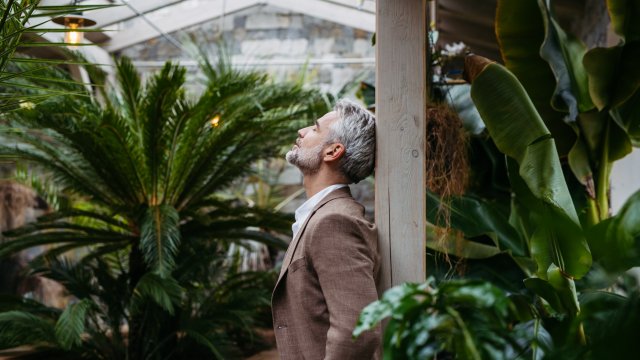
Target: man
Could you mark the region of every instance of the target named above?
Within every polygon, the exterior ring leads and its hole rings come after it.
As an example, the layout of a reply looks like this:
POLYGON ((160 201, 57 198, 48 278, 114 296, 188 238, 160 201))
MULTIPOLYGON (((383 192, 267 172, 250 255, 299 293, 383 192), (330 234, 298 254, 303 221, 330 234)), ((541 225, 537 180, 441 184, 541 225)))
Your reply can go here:
POLYGON ((347 184, 359 182, 373 172, 375 153, 375 118, 361 106, 347 100, 340 100, 332 111, 320 118, 311 126, 299 130, 296 143, 286 156, 287 161, 299 168, 303 175, 303 183, 308 200, 295 211, 296 221, 292 227, 294 235, 283 261, 281 272, 272 297, 274 327, 281 360, 348 359, 373 359, 380 342, 380 328, 363 334, 354 341, 352 333, 360 313, 365 306, 377 299, 375 281, 379 267, 379 257, 377 249, 377 228, 364 218, 364 208, 352 198, 347 184))

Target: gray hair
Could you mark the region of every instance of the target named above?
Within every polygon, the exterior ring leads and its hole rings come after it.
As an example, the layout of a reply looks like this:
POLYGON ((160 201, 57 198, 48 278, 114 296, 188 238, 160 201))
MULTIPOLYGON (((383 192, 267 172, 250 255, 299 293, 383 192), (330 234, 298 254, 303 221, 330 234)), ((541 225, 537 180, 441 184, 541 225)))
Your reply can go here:
POLYGON ((335 104, 334 111, 338 112, 339 121, 335 121, 331 126, 333 133, 331 138, 331 142, 339 142, 343 144, 345 148, 345 152, 340 160, 339 167, 343 174, 353 183, 357 183, 373 173, 375 162, 375 147, 376 143, 375 122, 375 118, 371 113, 361 106, 347 99, 341 99, 335 104))

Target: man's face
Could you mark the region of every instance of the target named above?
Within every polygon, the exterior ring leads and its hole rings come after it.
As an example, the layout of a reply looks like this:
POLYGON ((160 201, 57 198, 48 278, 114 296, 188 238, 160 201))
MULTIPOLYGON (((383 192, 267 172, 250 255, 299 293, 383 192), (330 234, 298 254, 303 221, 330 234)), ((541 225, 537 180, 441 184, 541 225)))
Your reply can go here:
POLYGON ((297 167, 305 174, 314 174, 319 170, 323 159, 323 151, 327 143, 328 138, 331 133, 330 126, 339 118, 337 112, 333 111, 316 120, 313 125, 298 130, 298 138, 292 149, 285 155, 288 162, 297 167))

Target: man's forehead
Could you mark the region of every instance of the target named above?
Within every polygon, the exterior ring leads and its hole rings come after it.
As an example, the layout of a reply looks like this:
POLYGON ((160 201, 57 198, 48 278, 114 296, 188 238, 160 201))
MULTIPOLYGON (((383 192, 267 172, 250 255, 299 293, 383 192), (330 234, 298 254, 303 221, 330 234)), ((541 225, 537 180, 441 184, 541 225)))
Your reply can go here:
POLYGON ((333 111, 329 112, 320 118, 316 120, 317 123, 321 125, 325 125, 330 123, 334 121, 338 118, 338 114, 336 111, 333 111))

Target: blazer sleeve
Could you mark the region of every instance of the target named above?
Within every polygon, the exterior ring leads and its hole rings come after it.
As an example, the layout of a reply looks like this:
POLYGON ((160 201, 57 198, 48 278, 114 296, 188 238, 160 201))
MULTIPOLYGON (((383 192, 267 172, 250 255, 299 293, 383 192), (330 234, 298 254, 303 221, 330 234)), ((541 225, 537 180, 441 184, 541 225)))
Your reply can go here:
POLYGON ((308 250, 311 264, 317 275, 328 308, 330 324, 327 336, 325 359, 372 359, 380 343, 380 328, 362 334, 354 341, 351 337, 359 316, 365 306, 378 299, 375 283, 374 272, 376 268, 377 231, 375 226, 361 219, 342 214, 331 214, 320 218, 313 230, 308 250))

